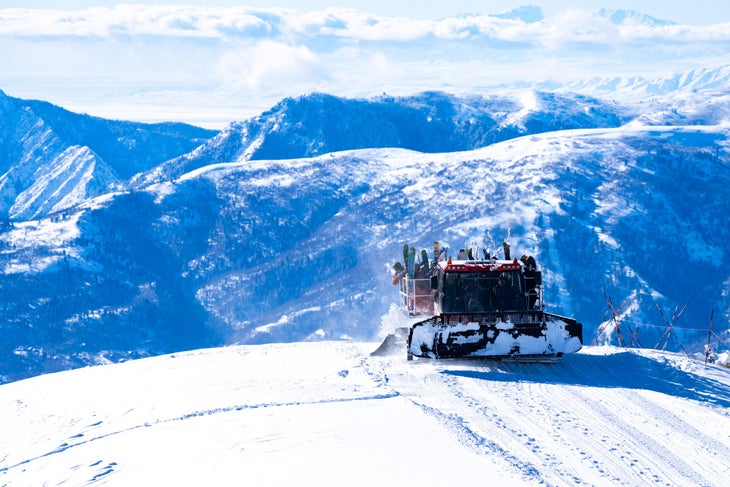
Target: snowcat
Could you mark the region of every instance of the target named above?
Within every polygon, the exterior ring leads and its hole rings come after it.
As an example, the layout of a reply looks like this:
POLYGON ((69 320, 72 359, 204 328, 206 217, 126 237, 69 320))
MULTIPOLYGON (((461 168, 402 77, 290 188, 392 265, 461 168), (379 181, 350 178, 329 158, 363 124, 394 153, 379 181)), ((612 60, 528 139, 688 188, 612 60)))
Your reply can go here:
POLYGON ((393 284, 399 287, 399 307, 413 320, 428 317, 414 323, 408 328, 400 328, 390 337, 392 342, 405 339, 408 361, 415 357, 437 359, 474 358, 494 358, 520 361, 557 362, 564 353, 577 352, 582 346, 582 324, 573 319, 544 311, 542 274, 533 257, 525 255, 520 259, 511 258, 509 244, 505 242, 502 247, 504 254, 501 259, 483 249, 481 258, 475 258, 480 249, 462 249, 454 259, 446 256, 446 249, 439 249, 439 244, 435 241, 433 259, 429 260, 426 250, 422 251, 417 262, 416 248, 404 246, 404 265, 397 261, 393 267, 393 284))

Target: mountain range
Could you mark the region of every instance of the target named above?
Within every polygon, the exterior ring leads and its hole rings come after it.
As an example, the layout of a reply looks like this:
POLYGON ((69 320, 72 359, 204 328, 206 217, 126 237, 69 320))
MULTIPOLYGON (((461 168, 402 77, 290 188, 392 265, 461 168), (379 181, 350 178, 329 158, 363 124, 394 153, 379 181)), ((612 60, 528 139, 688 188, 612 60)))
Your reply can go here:
POLYGON ((105 120, 69 112, 44 102, 17 99, 0 92, 1 207, 0 260, 3 341, 0 345, 0 382, 67 368, 217 345, 337 339, 370 340, 396 320, 390 310, 397 297, 388 273, 404 243, 428 249, 436 239, 453 252, 473 243, 495 249, 507 238, 515 252, 533 254, 545 271, 546 299, 550 310, 575 317, 584 323, 585 340, 617 338, 598 333, 611 303, 620 316, 616 328, 645 346, 659 345, 669 321, 677 319, 671 346, 701 351, 713 315, 713 340, 722 339, 728 328, 729 238, 726 217, 729 193, 727 94, 714 87, 670 99, 654 98, 627 103, 570 92, 515 90, 472 96, 430 91, 410 96, 349 99, 318 93, 284 100, 262 114, 215 132, 181 124, 146 124, 105 120))

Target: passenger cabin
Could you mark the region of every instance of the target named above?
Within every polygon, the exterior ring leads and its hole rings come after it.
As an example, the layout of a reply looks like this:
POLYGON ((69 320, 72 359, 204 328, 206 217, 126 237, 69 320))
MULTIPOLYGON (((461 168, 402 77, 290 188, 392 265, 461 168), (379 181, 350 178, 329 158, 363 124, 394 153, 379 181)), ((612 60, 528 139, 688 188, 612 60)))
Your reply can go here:
POLYGON ((542 309, 542 291, 541 272, 537 269, 525 267, 519 260, 449 260, 432 264, 427 273, 422 272, 411 277, 405 274, 399 278, 400 294, 400 305, 411 316, 436 316, 442 314, 462 314, 538 310, 542 309))

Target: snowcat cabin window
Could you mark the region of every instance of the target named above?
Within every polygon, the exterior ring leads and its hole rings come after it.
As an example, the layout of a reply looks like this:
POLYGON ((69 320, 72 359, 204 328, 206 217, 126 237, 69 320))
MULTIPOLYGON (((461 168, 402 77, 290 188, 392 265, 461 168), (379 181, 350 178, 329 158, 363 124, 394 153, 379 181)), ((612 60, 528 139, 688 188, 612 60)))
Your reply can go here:
POLYGON ((514 310, 522 310, 526 309, 525 294, 525 287, 524 278, 521 272, 517 271, 510 271, 508 272, 501 272, 497 274, 497 281, 491 292, 492 303, 499 311, 514 310))
POLYGON ((488 273, 480 272, 476 273, 470 274, 473 280, 473 292, 469 295, 467 303, 467 311, 473 313, 480 313, 495 310, 491 303, 490 294, 493 283, 488 273))
POLYGON ((497 284, 497 275, 491 272, 487 273, 481 273, 479 280, 479 292, 484 311, 495 311, 496 309, 492 302, 491 295, 493 287, 497 284))
POLYGON ((478 287, 478 274, 474 273, 462 273, 460 276, 461 284, 464 296, 469 297, 477 293, 478 287))
POLYGON ((479 273, 464 273, 460 275, 464 302, 466 305, 466 312, 478 312, 483 311, 479 291, 479 273))
POLYGON ((465 307, 461 282, 461 277, 459 273, 451 272, 444 274, 443 285, 443 312, 448 313, 462 313, 465 311, 465 307))
POLYGON ((517 271, 507 272, 503 273, 507 278, 508 283, 509 283, 517 294, 523 295, 525 290, 524 278, 521 272, 517 271))

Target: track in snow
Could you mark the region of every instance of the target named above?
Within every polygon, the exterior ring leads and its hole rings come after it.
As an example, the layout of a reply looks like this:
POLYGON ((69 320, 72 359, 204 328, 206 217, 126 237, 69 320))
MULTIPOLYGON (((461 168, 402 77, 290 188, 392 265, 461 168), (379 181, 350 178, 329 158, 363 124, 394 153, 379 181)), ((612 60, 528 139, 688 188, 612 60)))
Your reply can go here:
POLYGON ((702 364, 671 353, 588 347, 556 364, 526 364, 489 361, 406 361, 405 352, 383 357, 369 356, 375 345, 343 342, 312 342, 200 350, 37 377, 0 386, 0 467, 0 485, 115 485, 166 484, 234 485, 242 480, 255 485, 289 486, 293 475, 305 485, 368 487, 376 484, 463 485, 474 481, 499 486, 668 485, 723 485, 730 472, 730 370, 702 364))
POLYGON ((615 349, 587 348, 581 353, 568 355, 558 364, 525 364, 491 361, 419 361, 407 363, 403 357, 372 358, 370 367, 380 367, 389 387, 432 416, 468 447, 513 470, 527 482, 551 485, 716 485, 730 474, 730 371, 713 367, 706 369, 699 363, 673 355, 647 351, 623 351, 615 349))

